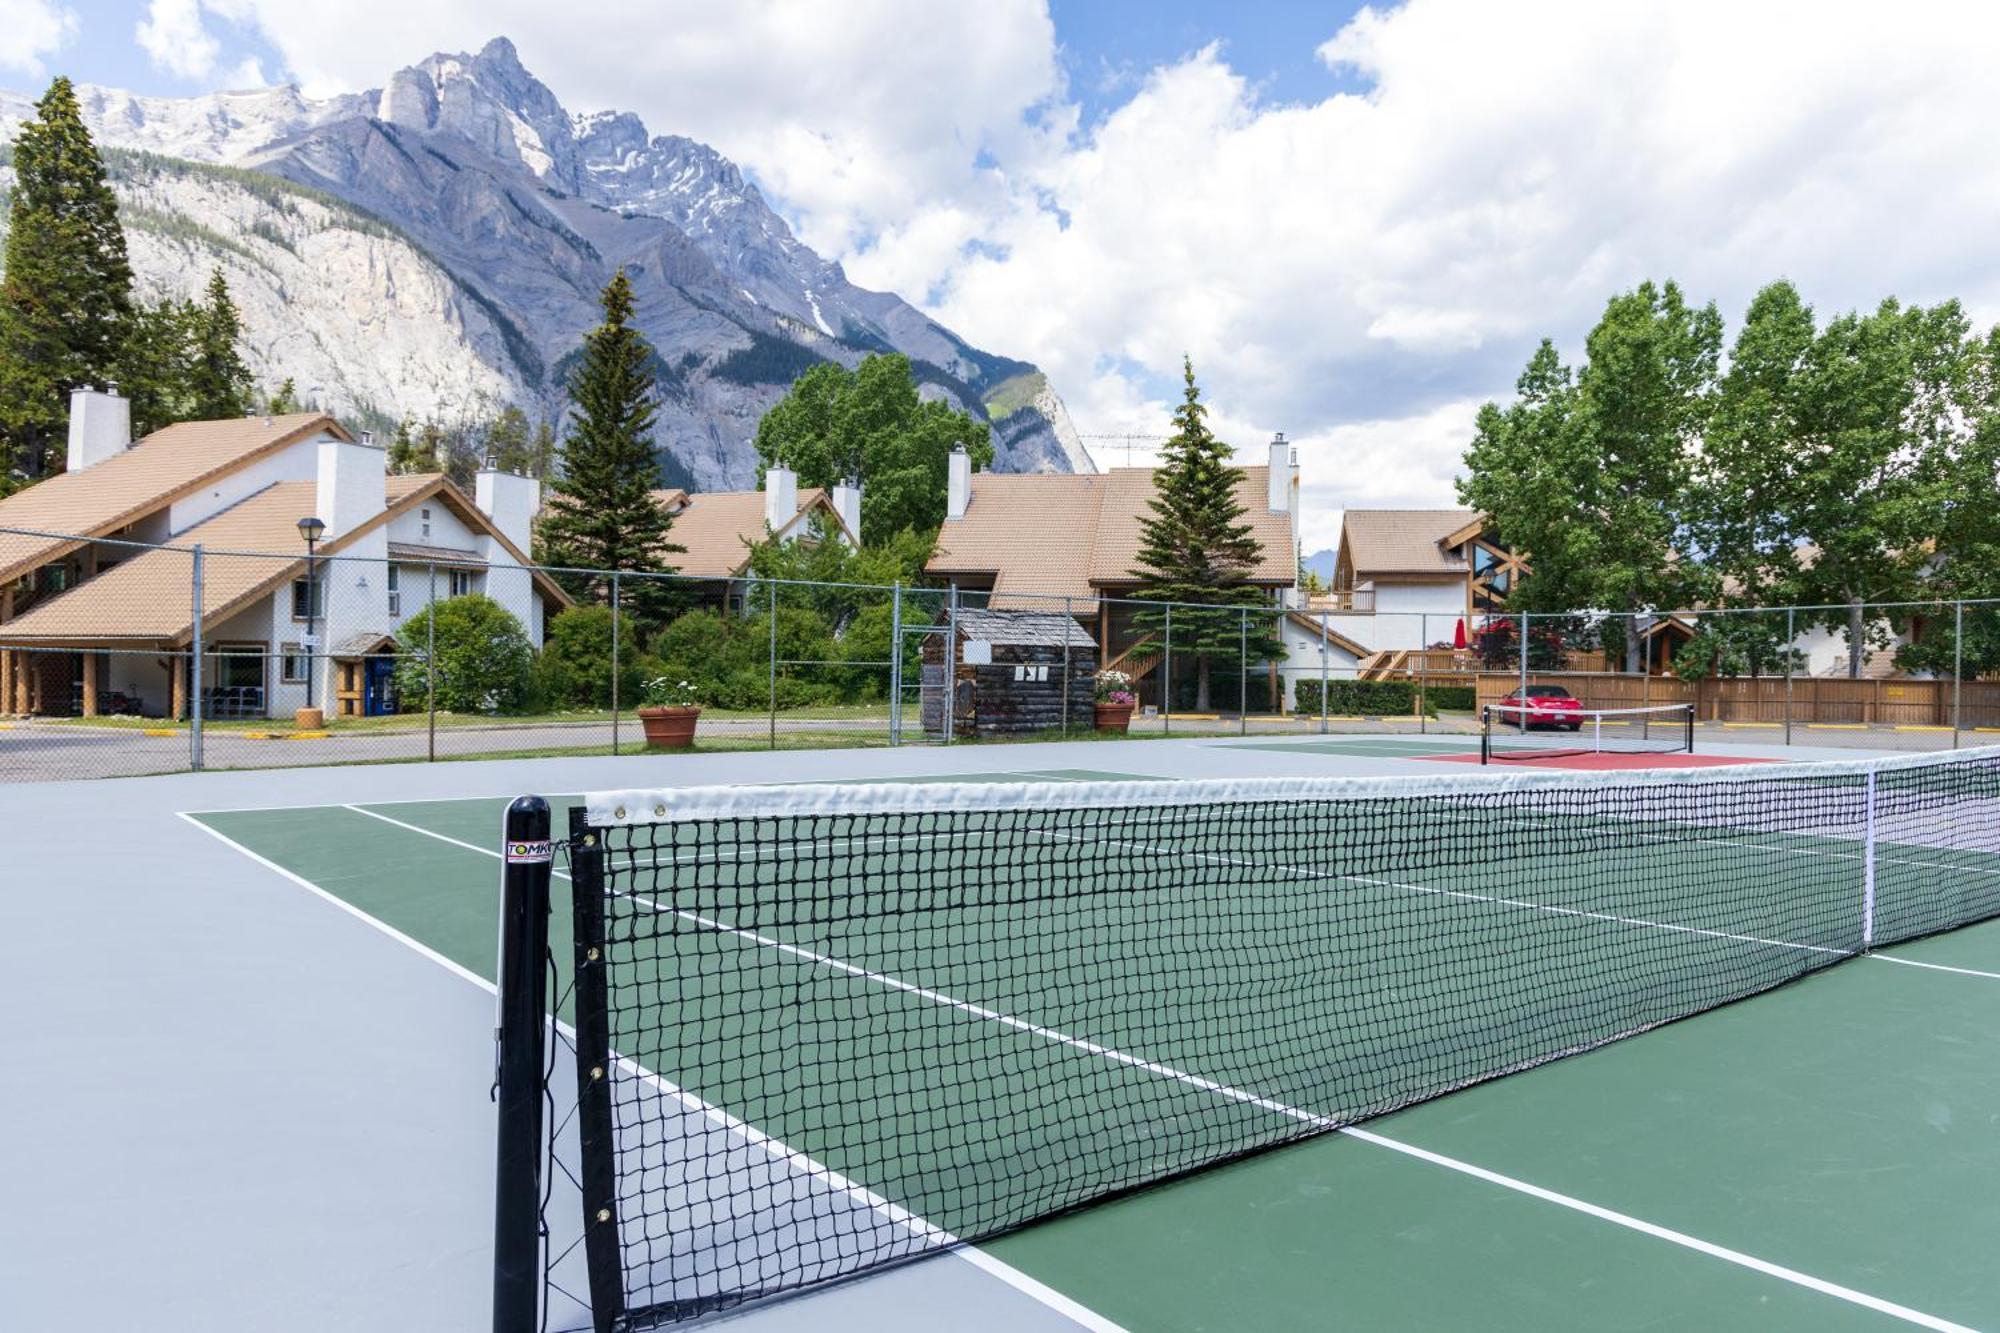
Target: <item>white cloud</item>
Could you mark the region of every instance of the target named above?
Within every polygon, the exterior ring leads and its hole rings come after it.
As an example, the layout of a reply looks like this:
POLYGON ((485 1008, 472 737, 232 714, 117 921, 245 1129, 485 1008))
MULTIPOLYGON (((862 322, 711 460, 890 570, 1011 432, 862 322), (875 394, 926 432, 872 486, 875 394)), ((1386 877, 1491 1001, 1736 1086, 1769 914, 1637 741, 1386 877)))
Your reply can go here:
POLYGON ((156 68, 186 79, 202 79, 214 72, 220 53, 220 43, 207 29, 197 0, 150 0, 146 17, 136 25, 135 38, 156 68))
POLYGON ((79 21, 72 10, 51 0, 0 0, 0 69, 38 77, 45 73, 44 58, 60 50, 77 31, 79 21))
POLYGON ((203 0, 213 12, 255 22, 309 90, 378 86, 395 65, 506 34, 569 106, 637 110, 654 130, 708 141, 752 170, 809 243, 845 263, 857 281, 910 295, 975 344, 1042 364, 1086 431, 1159 430, 1183 350, 1191 353, 1226 437, 1254 449, 1276 428, 1303 442, 1312 534, 1344 503, 1451 503, 1449 476, 1480 398, 1504 395, 1539 335, 1574 349, 1609 294, 1647 277, 1672 277, 1734 317, 1761 282, 1788 275, 1823 309, 1960 295, 1977 315, 2000 314, 2000 274, 1987 239, 2000 229, 2000 162, 1989 146, 1991 70, 2000 65, 2000 6, 1913 5, 1890 11, 1855 0, 1687 0, 1645 7, 1586 0, 1419 0, 1359 15, 1317 49, 1325 66, 1363 78, 1369 91, 1280 104, 1235 72, 1215 46, 1135 78, 1123 103, 1082 130, 1057 65, 1056 36, 1041 4, 937 5, 932 0, 599 2, 588 25, 540 0, 353 0, 336 7, 277 0, 203 0))

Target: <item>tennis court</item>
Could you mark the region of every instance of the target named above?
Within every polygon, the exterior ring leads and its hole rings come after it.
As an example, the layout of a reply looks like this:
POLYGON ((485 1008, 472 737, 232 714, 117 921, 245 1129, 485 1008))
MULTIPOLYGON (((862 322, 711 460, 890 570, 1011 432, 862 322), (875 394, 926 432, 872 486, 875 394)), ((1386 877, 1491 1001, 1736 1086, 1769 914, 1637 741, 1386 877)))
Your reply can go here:
MULTIPOLYGON (((946 811, 929 787, 815 798, 740 788, 704 822, 630 820, 606 939, 651 972, 612 996, 618 1054, 789 1149, 807 1186, 738 1151, 686 1152, 685 1113, 637 1091, 619 1105, 619 1131, 656 1172, 625 1191, 624 1297, 700 1311, 741 1295, 924 1251, 935 1229, 985 1240, 987 1267, 1073 1323, 1149 1327, 2000 1327, 2000 1281, 1987 1257, 2000 1203, 2000 925, 1930 933, 2000 908, 2000 792, 1986 763, 1884 772, 1885 802, 1856 776, 1740 786, 1720 809, 1713 782, 1488 784, 1480 797, 1458 776, 1313 807, 1180 803, 1164 786, 1081 768, 954 777, 946 811), (1541 1061, 1704 1010, 1573 1059, 1541 1061)), ((189 817, 233 845, 480 978, 494 972, 496 799, 207 812, 189 817)), ((553 955, 568 958, 570 902, 558 880, 553 955)))

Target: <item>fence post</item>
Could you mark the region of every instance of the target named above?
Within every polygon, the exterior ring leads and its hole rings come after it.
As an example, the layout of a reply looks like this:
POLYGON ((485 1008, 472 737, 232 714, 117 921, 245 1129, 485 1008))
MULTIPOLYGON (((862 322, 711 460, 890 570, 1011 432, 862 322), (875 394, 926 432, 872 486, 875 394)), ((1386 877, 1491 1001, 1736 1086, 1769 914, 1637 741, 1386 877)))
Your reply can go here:
POLYGON ((769 638, 769 705, 768 720, 769 749, 777 749, 777 654, 778 632, 778 582, 775 578, 770 581, 769 638))
POLYGON ((1524 704, 1527 697, 1529 674, 1529 652, 1530 614, 1524 610, 1520 617, 1519 670, 1519 684, 1520 696, 1524 704))
POLYGON ((1163 728, 1163 735, 1171 736, 1172 680, 1172 606, 1170 602, 1165 610, 1162 667, 1161 707, 1163 728))
POLYGON ((1325 735, 1328 731, 1328 699, 1330 687, 1329 672, 1329 613, 1323 610, 1320 618, 1321 638, 1321 670, 1320 674, 1321 692, 1321 703, 1319 725, 1320 734, 1325 735))
POLYGON ((890 710, 889 725, 891 746, 900 746, 902 734, 902 665, 903 645, 902 622, 902 588, 898 579, 892 589, 892 637, 890 671, 890 710))
POLYGON ((1963 623, 1963 600, 1955 603, 1954 658, 1952 704, 1952 749, 1959 749, 1961 728, 1961 702, 1963 623))
POLYGON ((198 542, 192 550, 192 620, 189 704, 190 714, 190 763, 192 771, 201 771, 204 761, 203 749, 204 639, 203 614, 204 555, 202 547, 198 542))
POLYGON ((943 657, 942 696, 942 731, 943 743, 948 746, 953 743, 955 726, 955 710, 957 633, 956 624, 958 608, 959 591, 955 582, 949 589, 947 612, 947 638, 943 657))
POLYGON ((427 759, 434 762, 436 758, 436 665, 435 650, 436 568, 433 562, 428 567, 428 580, 426 610, 426 623, 427 745, 427 759))
POLYGON ((1239 612, 1239 735, 1247 735, 1247 608, 1239 612))
POLYGON ((511 803, 504 817, 501 916, 493 1090, 498 1109, 494 1253, 493 1324, 496 1333, 531 1333, 538 1328, 543 1281, 540 1233, 547 963, 552 855, 550 806, 541 797, 522 796, 511 803))
POLYGON ((620 751, 620 717, 622 701, 619 686, 622 631, 622 593, 620 571, 612 571, 610 589, 612 624, 610 695, 611 709, 611 751, 615 757, 620 751))
POLYGON ((1417 686, 1417 709, 1420 734, 1427 734, 1427 703, 1428 613, 1419 613, 1419 656, 1417 686))
POLYGON ((1793 692, 1795 625, 1796 608, 1788 606, 1786 610, 1786 636, 1784 648, 1785 658, 1784 745, 1792 745, 1793 717, 1793 692))
POLYGON ((1062 705, 1062 736, 1066 740, 1069 734, 1069 724, 1071 681, 1070 627, 1074 622, 1071 597, 1064 596, 1062 705))

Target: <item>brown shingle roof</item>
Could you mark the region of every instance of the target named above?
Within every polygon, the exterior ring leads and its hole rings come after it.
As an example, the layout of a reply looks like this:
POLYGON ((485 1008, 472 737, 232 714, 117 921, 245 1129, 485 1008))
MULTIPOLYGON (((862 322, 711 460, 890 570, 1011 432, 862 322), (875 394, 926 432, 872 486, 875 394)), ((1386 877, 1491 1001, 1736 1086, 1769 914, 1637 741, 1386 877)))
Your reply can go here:
POLYGON ((1348 509, 1343 518, 1342 539, 1345 561, 1359 582, 1384 574, 1448 575, 1465 573, 1469 567, 1463 559, 1449 554, 1440 543, 1477 517, 1477 510, 1457 509, 1348 509))
MULTIPOLYGON (((124 451, 78 473, 57 475, 0 501, 0 527, 97 537, 112 533, 260 457, 325 430, 343 439, 350 437, 329 414, 311 413, 180 423, 152 433, 124 451)), ((17 577, 78 547, 79 542, 0 533, 0 583, 17 577)))
MULTIPOLYGON (((684 554, 669 554, 665 559, 678 573, 701 578, 730 578, 741 572, 748 559, 748 547, 766 538, 764 491, 690 493, 680 490, 654 491, 655 500, 674 514, 669 541, 686 549, 684 554)), ((809 487, 798 490, 798 510, 784 530, 796 531, 802 517, 816 509, 825 521, 838 525, 839 518, 823 488, 809 487)))
MULTIPOLYGON (((1118 468, 1102 474, 974 474, 966 515, 942 525, 938 550, 926 567, 933 574, 993 575, 994 605, 1008 605, 1005 593, 1015 593, 1023 605, 1055 596, 1082 600, 1075 609, 1086 609, 1100 590, 1129 588, 1140 581, 1132 574, 1154 491, 1153 468, 1118 468)), ((1297 577, 1293 515, 1268 509, 1268 466, 1241 468, 1235 492, 1264 554, 1250 581, 1271 586, 1291 586, 1297 577)))
MULTIPOLYGON (((297 530, 298 516, 311 510, 318 489, 313 481, 292 481, 272 485, 183 532, 175 548, 147 550, 34 607, 8 623, 4 632, 9 641, 96 643, 112 641, 184 642, 191 637, 192 554, 186 547, 198 543, 204 547, 202 612, 205 626, 220 622, 302 572, 306 547, 297 530)), ((381 514, 317 548, 322 557, 336 555, 358 537, 384 524, 395 514, 434 497, 450 505, 468 521, 484 528, 524 565, 528 559, 496 532, 471 501, 441 474, 415 474, 387 478, 387 505, 381 514)), ((544 596, 562 606, 569 601, 554 582, 538 571, 533 576, 544 596)))

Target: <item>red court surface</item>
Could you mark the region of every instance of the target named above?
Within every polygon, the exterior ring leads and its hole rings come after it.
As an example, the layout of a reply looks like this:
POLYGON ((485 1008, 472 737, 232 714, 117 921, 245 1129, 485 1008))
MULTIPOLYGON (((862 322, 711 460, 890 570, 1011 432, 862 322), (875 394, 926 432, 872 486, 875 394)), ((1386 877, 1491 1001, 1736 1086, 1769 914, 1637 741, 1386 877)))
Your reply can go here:
MULTIPOLYGON (((1538 770, 1556 769, 1594 771, 1666 768, 1696 768, 1780 762, 1766 758, 1677 753, 1655 754, 1600 752, 1497 759, 1489 766, 1538 770)), ((1423 760, 1468 764, 1480 764, 1478 751, 1420 756, 1423 760)))

